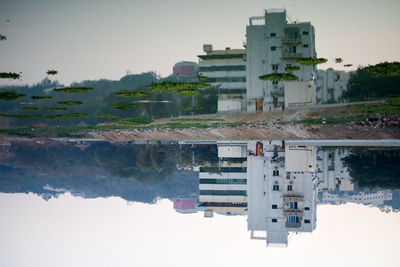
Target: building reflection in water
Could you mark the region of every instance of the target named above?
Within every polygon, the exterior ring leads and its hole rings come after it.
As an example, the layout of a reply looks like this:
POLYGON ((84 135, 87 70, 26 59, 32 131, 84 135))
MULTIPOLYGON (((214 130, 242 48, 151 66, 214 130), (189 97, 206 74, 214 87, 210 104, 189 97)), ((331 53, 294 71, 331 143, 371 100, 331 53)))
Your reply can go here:
POLYGON ((211 218, 216 213, 224 215, 247 215, 247 222, 251 239, 265 240, 267 246, 288 246, 289 235, 305 232, 311 233, 317 226, 317 204, 342 204, 348 202, 358 203, 380 207, 384 212, 391 209, 385 206, 384 202, 392 199, 392 194, 390 190, 380 190, 369 192, 356 192, 347 168, 343 163, 342 159, 350 154, 349 148, 337 147, 325 149, 307 144, 303 145, 289 142, 263 140, 265 141, 242 141, 218 142, 219 167, 202 166, 199 170, 199 199, 174 199, 174 207, 176 211, 183 213, 190 213, 198 211, 204 211, 204 217, 211 218))

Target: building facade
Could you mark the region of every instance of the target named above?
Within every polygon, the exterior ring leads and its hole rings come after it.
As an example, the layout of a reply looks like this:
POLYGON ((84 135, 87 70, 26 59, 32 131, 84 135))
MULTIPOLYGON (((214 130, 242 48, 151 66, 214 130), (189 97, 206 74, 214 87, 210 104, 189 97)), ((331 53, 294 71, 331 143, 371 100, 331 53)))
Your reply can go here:
POLYGON ((213 50, 212 45, 206 43, 203 47, 204 55, 199 55, 199 74, 207 77, 206 83, 208 83, 217 88, 219 94, 218 101, 218 112, 230 112, 243 110, 246 102, 246 64, 245 60, 246 54, 246 49, 232 49, 228 47, 224 50, 213 50))
POLYGON ((251 232, 251 238, 258 239, 266 239, 267 245, 282 246, 287 246, 289 232, 311 232, 316 228, 317 179, 314 174, 315 164, 315 151, 314 147, 298 146, 285 147, 284 141, 250 141, 249 146, 250 154, 247 161, 248 163, 247 175, 248 181, 248 228, 251 232), (260 234, 258 232, 266 232, 266 235, 260 234))
POLYGON ((183 61, 176 63, 173 67, 173 72, 172 76, 179 77, 183 77, 192 78, 196 76, 198 71, 198 67, 197 63, 188 61, 183 61))
POLYGON ((350 73, 343 71, 337 71, 331 68, 325 70, 318 70, 317 73, 318 75, 316 83, 316 103, 318 104, 335 103, 340 101, 340 98, 343 92, 347 90, 347 83, 350 77, 350 73))
POLYGON ((256 17, 250 17, 249 24, 246 28, 247 65, 246 74, 247 102, 247 110, 251 112, 260 111, 280 110, 286 107, 315 104, 315 87, 313 84, 316 78, 316 66, 305 66, 297 63, 296 59, 303 57, 316 57, 315 40, 315 33, 313 25, 309 22, 287 22, 286 10, 276 9, 266 10, 264 16, 256 17), (296 82, 270 81, 260 80, 260 76, 273 73, 286 73, 286 67, 299 67, 299 69, 292 72, 302 84, 296 82), (300 96, 297 98, 286 99, 289 103, 285 103, 285 86, 285 82, 290 88, 299 87, 309 96, 300 96))

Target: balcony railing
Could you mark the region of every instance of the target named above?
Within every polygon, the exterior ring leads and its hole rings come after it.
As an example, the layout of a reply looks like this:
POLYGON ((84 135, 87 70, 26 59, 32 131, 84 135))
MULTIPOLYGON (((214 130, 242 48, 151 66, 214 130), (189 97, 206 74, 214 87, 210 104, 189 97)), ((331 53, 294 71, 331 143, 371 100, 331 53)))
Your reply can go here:
POLYGON ((285 225, 287 228, 300 228, 301 226, 301 222, 286 222, 285 225))
POLYGON ((296 44, 301 43, 301 39, 299 38, 291 39, 293 38, 283 38, 282 42, 288 44, 296 44))
POLYGON ((284 197, 284 201, 285 203, 294 202, 302 202, 304 198, 303 196, 293 195, 286 194, 284 197))
POLYGON ((295 53, 283 52, 283 58, 285 59, 298 58, 302 57, 302 53, 295 53))

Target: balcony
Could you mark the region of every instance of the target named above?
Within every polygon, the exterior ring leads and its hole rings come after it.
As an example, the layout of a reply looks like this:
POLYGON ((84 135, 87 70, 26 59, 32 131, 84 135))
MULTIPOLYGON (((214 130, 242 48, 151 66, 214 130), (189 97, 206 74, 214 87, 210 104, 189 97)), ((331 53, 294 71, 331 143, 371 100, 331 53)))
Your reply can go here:
POLYGON ((283 52, 283 57, 284 59, 288 59, 301 58, 302 57, 302 53, 295 53, 283 52))
POLYGON ((301 222, 286 222, 285 225, 287 228, 300 228, 301 226, 301 222))
POLYGON ((282 43, 287 44, 297 44, 301 43, 301 38, 283 38, 282 43))
POLYGON ((291 202, 303 202, 304 197, 303 196, 289 195, 286 194, 284 197, 284 202, 285 204, 291 202))
POLYGON ((292 209, 284 208, 284 213, 285 217, 295 216, 299 218, 301 218, 303 214, 303 212, 301 211, 292 209))

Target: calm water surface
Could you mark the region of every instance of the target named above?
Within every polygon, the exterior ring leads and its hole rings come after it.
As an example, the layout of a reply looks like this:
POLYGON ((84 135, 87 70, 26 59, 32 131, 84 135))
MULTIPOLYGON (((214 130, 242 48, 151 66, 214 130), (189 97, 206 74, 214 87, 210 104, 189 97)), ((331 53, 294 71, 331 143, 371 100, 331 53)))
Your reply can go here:
POLYGON ((396 245, 399 237, 400 181, 399 146, 377 146, 371 143, 364 147, 358 144, 306 143, 264 140, 254 141, 226 141, 202 143, 140 142, 111 143, 69 140, 63 141, 47 141, 43 144, 32 142, 2 142, 0 148, 0 207, 2 214, 0 237, 0 266, 196 266, 239 266, 277 264, 304 266, 375 265, 398 266, 396 245))

